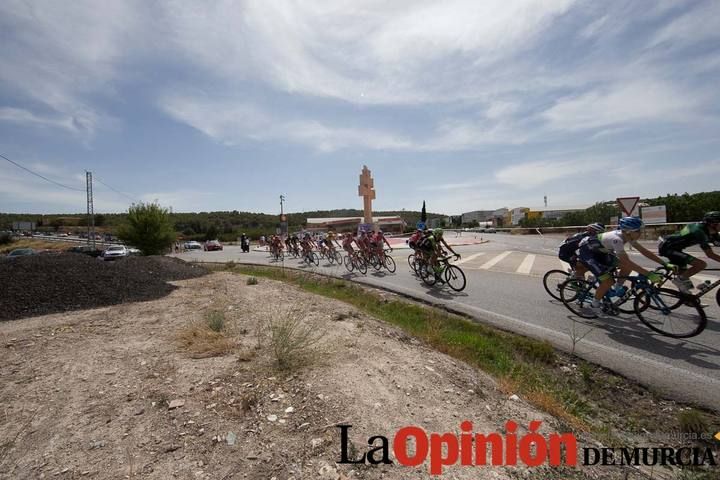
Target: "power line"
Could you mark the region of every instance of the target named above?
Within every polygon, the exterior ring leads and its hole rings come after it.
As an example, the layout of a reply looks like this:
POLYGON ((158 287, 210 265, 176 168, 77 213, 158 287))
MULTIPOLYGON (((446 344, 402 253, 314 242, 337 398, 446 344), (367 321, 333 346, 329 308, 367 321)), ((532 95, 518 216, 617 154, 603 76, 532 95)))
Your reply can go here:
POLYGON ((65 185, 50 179, 27 168, 4 156, 4 155, 0 154, 0 157, 4 159, 10 163, 48 182, 61 187, 71 190, 75 191, 84 192, 85 190, 72 187, 65 185))
POLYGON ((112 187, 106 183, 104 182, 95 175, 94 179, 109 189, 120 195, 121 195, 129 199, 134 203, 139 203, 140 201, 127 194, 120 191, 112 187))

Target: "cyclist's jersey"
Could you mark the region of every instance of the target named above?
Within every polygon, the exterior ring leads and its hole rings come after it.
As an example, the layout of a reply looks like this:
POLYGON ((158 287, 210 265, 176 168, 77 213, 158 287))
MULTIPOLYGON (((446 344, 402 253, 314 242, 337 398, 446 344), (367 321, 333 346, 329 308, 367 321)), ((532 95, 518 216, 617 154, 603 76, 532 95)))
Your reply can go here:
POLYGON ((355 240, 354 237, 347 235, 342 241, 342 246, 345 247, 351 246, 352 242, 355 240))
POLYGON ((670 235, 663 240, 661 247, 665 250, 681 251, 691 246, 700 245, 701 249, 706 250, 711 247, 711 243, 720 241, 720 234, 710 234, 706 225, 701 223, 687 224, 680 232, 670 235))
POLYGON ((426 250, 433 250, 436 246, 438 242, 435 238, 434 235, 428 235, 418 242, 418 245, 421 249, 426 250))
POLYGON ((591 251, 607 254, 610 253, 615 254, 620 253, 624 253, 624 246, 625 242, 622 237, 622 230, 616 230, 611 232, 599 233, 596 237, 590 236, 585 237, 580 243, 580 248, 585 248, 591 251))
POLYGON ((423 233, 421 232, 416 232, 408 239, 408 243, 411 248, 415 248, 415 247, 417 243, 422 237, 423 233))
POLYGON ((580 245, 581 241, 591 235, 586 232, 582 232, 573 235, 567 238, 559 247, 559 257, 567 257, 574 256, 580 245))

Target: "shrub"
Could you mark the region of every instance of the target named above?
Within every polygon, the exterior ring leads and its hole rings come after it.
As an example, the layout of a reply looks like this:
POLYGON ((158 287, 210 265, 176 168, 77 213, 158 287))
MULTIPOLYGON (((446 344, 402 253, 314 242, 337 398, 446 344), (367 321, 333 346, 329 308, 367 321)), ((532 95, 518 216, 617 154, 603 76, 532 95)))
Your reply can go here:
POLYGON ((225 314, 221 311, 214 310, 209 312, 206 316, 207 324, 211 331, 218 332, 222 332, 225 328, 225 314))
POLYGON ((6 232, 2 232, 1 234, 0 232, 0 245, 7 245, 12 243, 13 242, 13 238, 11 234, 6 232))
POLYGON ((128 210, 127 222, 118 228, 118 237, 124 242, 141 250, 144 255, 154 255, 161 254, 168 250, 175 240, 175 233, 169 215, 169 211, 156 203, 142 203, 134 204, 128 210))
POLYGON ((282 370, 292 370, 307 365, 317 356, 321 354, 317 347, 325 335, 325 331, 314 322, 309 322, 304 319, 305 312, 295 309, 278 318, 269 320, 265 326, 270 343, 271 349, 276 361, 277 367, 282 370))
POLYGON ((249 277, 247 280, 247 285, 257 285, 258 283, 258 281, 256 277, 249 277))

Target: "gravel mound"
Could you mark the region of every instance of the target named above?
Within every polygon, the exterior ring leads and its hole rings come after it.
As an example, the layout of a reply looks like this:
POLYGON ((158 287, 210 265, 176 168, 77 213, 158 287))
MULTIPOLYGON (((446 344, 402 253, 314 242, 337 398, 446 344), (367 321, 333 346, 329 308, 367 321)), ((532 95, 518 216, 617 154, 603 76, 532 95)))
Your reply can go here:
POLYGON ((209 272, 204 268, 188 264, 178 259, 166 257, 131 257, 111 262, 106 262, 80 254, 65 253, 56 255, 37 255, 0 260, 0 320, 8 320, 59 312, 100 307, 128 302, 153 300, 167 295, 176 288, 166 282, 196 278, 209 272))

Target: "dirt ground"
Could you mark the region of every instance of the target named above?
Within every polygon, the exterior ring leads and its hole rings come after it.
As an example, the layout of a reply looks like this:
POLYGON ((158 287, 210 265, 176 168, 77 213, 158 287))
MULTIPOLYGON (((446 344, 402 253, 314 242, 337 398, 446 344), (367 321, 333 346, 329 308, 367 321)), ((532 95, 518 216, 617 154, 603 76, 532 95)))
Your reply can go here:
POLYGON ((488 376, 431 349, 394 328, 358 312, 346 304, 306 293, 286 284, 260 279, 258 285, 247 285, 247 277, 221 272, 194 279, 172 282, 178 288, 162 299, 31 318, 0 323, 0 477, 16 479, 60 478, 237 479, 394 479, 407 478, 490 479, 641 478, 610 467, 556 470, 548 468, 448 467, 440 478, 429 476, 427 464, 414 468, 392 465, 340 465, 340 435, 337 423, 351 424, 352 455, 365 452, 369 436, 383 435, 391 439, 402 426, 417 425, 429 432, 458 432, 461 420, 472 420, 474 433, 502 432, 508 419, 518 422, 520 438, 532 420, 542 420, 541 433, 563 432, 563 425, 519 399, 510 399, 488 376), (287 315, 295 307, 301 307, 303 319, 326 333, 315 362, 291 373, 277 369, 261 324, 287 315), (213 310, 224 312, 233 347, 224 355, 205 358, 187 352, 177 336, 213 310))

